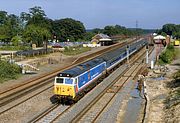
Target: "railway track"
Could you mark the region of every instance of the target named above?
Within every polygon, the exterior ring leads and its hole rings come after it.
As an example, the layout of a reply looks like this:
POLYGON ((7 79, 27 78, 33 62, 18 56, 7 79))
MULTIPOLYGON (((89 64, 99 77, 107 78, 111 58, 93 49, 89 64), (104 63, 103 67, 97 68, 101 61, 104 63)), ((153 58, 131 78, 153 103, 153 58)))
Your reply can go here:
MULTIPOLYGON (((33 83, 33 80, 31 84, 32 86, 32 88, 30 88, 31 86, 24 85, 28 87, 26 88, 23 86, 19 86, 17 90, 15 89, 11 89, 14 91, 9 92, 8 90, 7 93, 2 93, 2 95, 0 95, 1 98, 0 99, 3 99, 0 102, 1 103, 0 106, 2 110, 2 107, 7 105, 8 103, 15 102, 13 101, 18 99, 16 98, 22 97, 29 93, 34 91, 35 90, 39 88, 42 88, 42 86, 47 84, 48 83, 50 84, 52 83, 53 79, 51 81, 51 77, 48 77, 46 76, 47 81, 45 83, 44 78, 39 78, 42 79, 42 80, 38 82, 38 79, 37 81, 33 83), (43 81, 44 81, 44 84, 40 82, 43 81), (36 83, 38 83, 37 86, 36 85, 35 87, 36 83), (11 97, 11 93, 13 93, 12 95, 11 97), (8 96, 3 96, 6 95, 8 96)), ((29 100, 35 96, 36 96, 43 92, 44 91, 46 91, 46 89, 42 89, 43 90, 39 92, 34 94, 28 98, 27 98, 22 101, 17 103, 13 106, 7 108, 1 112, 0 111, 0 115, 11 109, 16 107, 16 106, 21 104, 26 101, 29 100)), ((57 107, 55 108, 50 108, 46 110, 46 112, 49 111, 49 113, 46 113, 45 112, 43 118, 40 118, 40 120, 34 121, 32 119, 32 122, 41 122, 44 118, 44 117, 48 117, 44 119, 50 119, 48 118, 51 117, 49 116, 56 117, 57 113, 56 113, 52 115, 52 112, 56 111, 58 109, 57 107), (47 114, 50 114, 50 116, 49 115, 47 114)), ((61 113, 60 114, 59 113, 57 117, 58 119, 59 115, 61 116, 65 114, 67 112, 71 110, 71 107, 66 106, 68 107, 65 108, 65 106, 58 106, 59 108, 59 110, 57 112, 61 113), (65 109, 62 112, 58 112, 62 109, 65 109)), ((48 89, 53 87, 50 85, 50 86, 46 88, 48 89)), ((46 122, 51 122, 51 120, 50 120, 46 122)), ((54 121, 54 120, 52 117, 52 121, 54 121)), ((59 73, 59 70, 58 71, 59 73)))
POLYGON ((42 93, 45 91, 46 91, 53 88, 53 86, 50 82, 49 84, 45 85, 47 86, 43 85, 45 86, 40 88, 42 89, 36 90, 34 93, 34 87, 32 90, 28 90, 25 92, 23 92, 20 98, 16 100, 14 98, 14 102, 12 99, 8 100, 8 99, 4 101, 4 99, 2 104, 1 102, 1 106, 0 115, 18 106, 19 105, 20 105, 25 102, 42 93), (12 100, 13 104, 9 104, 12 100), (30 93, 32 94, 29 94, 30 93))
MULTIPOLYGON (((126 92, 130 92, 130 88, 133 86, 133 83, 131 82, 134 76, 125 76, 125 77, 120 76, 113 82, 114 84, 112 86, 107 89, 106 90, 103 95, 102 95, 91 103, 86 109, 85 109, 72 120, 73 123, 82 122, 82 123, 87 122, 96 122, 100 117, 107 109, 110 104, 115 100, 115 96, 119 95, 117 94, 123 92, 121 91, 124 86, 128 86, 129 88, 129 90, 126 92)), ((124 74, 129 74, 130 71, 130 73, 135 75, 137 71, 135 70, 140 70, 142 67, 143 66, 139 64, 135 66, 133 66, 124 74)))
MULTIPOLYGON (((53 79, 51 79, 44 81, 45 82, 35 84, 32 86, 28 88, 23 88, 22 90, 16 91, 14 93, 4 97, 0 98, 0 107, 1 107, 8 104, 9 103, 13 101, 18 98, 22 97, 31 92, 35 90, 36 89, 40 88, 48 84, 52 83, 53 79)), ((54 86, 49 86, 52 87, 54 86)))
MULTIPOLYGON (((75 66, 80 63, 84 62, 86 59, 86 61, 98 56, 102 54, 110 51, 125 45, 127 44, 127 42, 122 42, 124 43, 120 43, 113 45, 115 46, 109 47, 107 48, 90 55, 79 58, 70 66, 67 66, 61 69, 57 69, 52 72, 45 74, 40 77, 33 78, 32 80, 28 80, 28 81, 18 85, 14 87, 12 87, 2 92, 0 92, 0 107, 1 107, 10 103, 16 99, 20 98, 20 97, 24 96, 30 92, 31 92, 36 89, 41 88, 43 86, 52 82, 54 78, 59 72, 69 68, 75 66)), ((132 43, 134 40, 130 41, 128 43, 132 43)))
MULTIPOLYGON (((143 56, 144 57, 145 52, 143 52, 135 55, 135 56, 131 58, 132 62, 130 62, 131 69, 130 67, 130 69, 123 72, 124 74, 123 78, 122 75, 122 74, 117 77, 116 78, 103 92, 105 92, 98 95, 92 102, 87 104, 89 106, 83 106, 87 108, 85 108, 78 113, 75 115, 79 117, 74 118, 69 121, 70 122, 85 121, 81 118, 86 117, 87 111, 91 112, 90 109, 93 111, 95 111, 93 108, 93 107, 96 103, 99 106, 97 102, 97 101, 102 99, 103 100, 101 101, 106 103, 102 106, 101 104, 102 109, 99 109, 97 112, 98 115, 95 116, 93 121, 92 122, 96 120, 100 115, 103 111, 113 99, 123 86, 128 80, 133 79, 140 73, 138 72, 146 66, 142 65, 139 58, 143 56), (113 93, 112 94, 110 98, 105 98, 107 97, 102 95, 109 95, 109 93, 113 93), (135 61, 140 63, 134 64, 136 65, 131 66, 135 61), (101 98, 104 97, 104 100, 101 98), (113 83, 114 81, 114 85, 113 83), (121 80, 118 80, 119 79, 121 80), (125 82, 122 82, 123 81, 125 82)), ((56 108, 51 108, 36 117, 30 121, 28 122, 54 122, 59 121, 62 117, 66 117, 63 115, 65 115, 73 110, 74 110, 74 105, 70 106, 65 106, 61 105, 56 108), (55 111, 58 110, 58 113, 55 111)), ((81 100, 78 102, 79 103, 81 100)), ((68 122, 67 120, 66 122, 68 122)), ((61 123, 61 120, 60 121, 61 123)))
POLYGON ((72 106, 64 105, 57 104, 53 105, 37 116, 32 119, 33 120, 28 121, 28 123, 40 123, 44 122, 49 123, 53 122, 56 118, 58 116, 62 115, 69 110, 70 110, 72 106))
MULTIPOLYGON (((115 80, 110 82, 112 83, 104 89, 101 94, 100 94, 89 103, 78 113, 72 118, 69 120, 65 118, 65 120, 62 118, 66 116, 58 116, 60 117, 56 118, 54 122, 63 122, 66 120, 69 122, 75 123, 78 122, 96 122, 100 117, 106 110, 109 105, 111 105, 112 101, 117 94, 121 91, 122 87, 127 86, 129 86, 129 88, 133 86, 133 83, 129 81, 132 80, 140 73, 138 72, 143 70, 141 69, 144 69, 145 65, 138 61, 141 61, 137 55, 135 56, 133 60, 134 60, 137 62, 135 65, 133 61, 132 64, 130 64, 131 67, 127 70, 125 70, 122 74, 118 75, 115 80)), ((142 57, 144 55, 140 54, 138 56, 142 57)), ((125 93, 130 93, 128 92, 127 92, 125 93)), ((67 116, 69 115, 65 115, 67 116)))

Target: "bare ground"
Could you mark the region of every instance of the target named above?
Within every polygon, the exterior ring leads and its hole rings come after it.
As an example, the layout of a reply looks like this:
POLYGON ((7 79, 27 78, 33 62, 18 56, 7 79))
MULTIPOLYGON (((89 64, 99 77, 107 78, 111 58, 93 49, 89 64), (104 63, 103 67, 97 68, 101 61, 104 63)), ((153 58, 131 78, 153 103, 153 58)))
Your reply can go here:
POLYGON ((172 77, 177 70, 180 69, 180 52, 177 56, 176 60, 175 60, 169 65, 167 65, 168 70, 165 74, 164 77, 161 77, 162 74, 155 74, 153 71, 149 72, 149 77, 147 80, 147 93, 150 101, 149 102, 149 108, 148 123, 179 123, 180 121, 180 109, 179 111, 180 105, 180 98, 178 95, 175 99, 174 96, 174 91, 179 89, 171 86, 175 84, 173 84, 173 79, 172 77), (175 104, 177 105, 172 105, 175 104))

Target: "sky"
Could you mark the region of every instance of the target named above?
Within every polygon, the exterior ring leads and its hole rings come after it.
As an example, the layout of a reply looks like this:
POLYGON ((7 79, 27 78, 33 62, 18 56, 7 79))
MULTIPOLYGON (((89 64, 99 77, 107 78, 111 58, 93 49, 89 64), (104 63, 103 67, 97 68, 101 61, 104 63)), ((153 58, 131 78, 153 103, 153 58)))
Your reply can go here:
POLYGON ((169 23, 180 24, 180 0, 0 0, 0 11, 2 10, 8 12, 8 14, 14 14, 19 16, 21 12, 29 12, 29 8, 36 6, 40 6, 45 12, 48 18, 54 19, 72 18, 76 20, 81 21, 84 25, 86 29, 103 28, 108 25, 119 25, 124 26, 128 28, 135 28, 137 23, 138 28, 153 29, 162 28, 163 25, 169 23))

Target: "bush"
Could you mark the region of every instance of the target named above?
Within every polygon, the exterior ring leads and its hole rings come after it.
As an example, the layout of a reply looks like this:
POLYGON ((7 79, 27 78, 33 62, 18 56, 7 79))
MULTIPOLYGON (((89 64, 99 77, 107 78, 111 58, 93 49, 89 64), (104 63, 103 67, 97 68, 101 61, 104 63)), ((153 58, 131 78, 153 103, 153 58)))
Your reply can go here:
POLYGON ((173 77, 176 81, 177 79, 180 80, 180 70, 178 70, 174 75, 173 77))
POLYGON ((166 64, 169 63, 167 64, 171 63, 171 62, 174 58, 175 57, 175 53, 174 46, 173 45, 169 45, 166 50, 166 51, 161 54, 159 58, 159 62, 158 60, 159 64, 166 64))
POLYGON ((168 45, 167 48, 168 49, 174 52, 174 50, 175 50, 173 45, 168 45))
POLYGON ((21 69, 18 65, 7 63, 9 62, 4 61, 0 61, 0 69, 1 67, 0 72, 0 82, 3 82, 4 80, 11 79, 16 79, 19 74, 20 74, 21 70, 21 69))

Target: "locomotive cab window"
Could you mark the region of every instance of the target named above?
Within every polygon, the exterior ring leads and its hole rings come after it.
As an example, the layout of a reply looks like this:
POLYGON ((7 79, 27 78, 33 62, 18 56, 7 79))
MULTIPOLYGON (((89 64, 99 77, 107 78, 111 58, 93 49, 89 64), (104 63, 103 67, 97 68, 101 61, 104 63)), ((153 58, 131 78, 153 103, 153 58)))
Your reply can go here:
POLYGON ((56 83, 63 83, 63 78, 56 78, 56 83))
POLYGON ((77 79, 76 77, 74 85, 75 84, 77 84, 77 79))
POLYGON ((69 78, 65 78, 65 84, 73 84, 73 79, 69 78))

